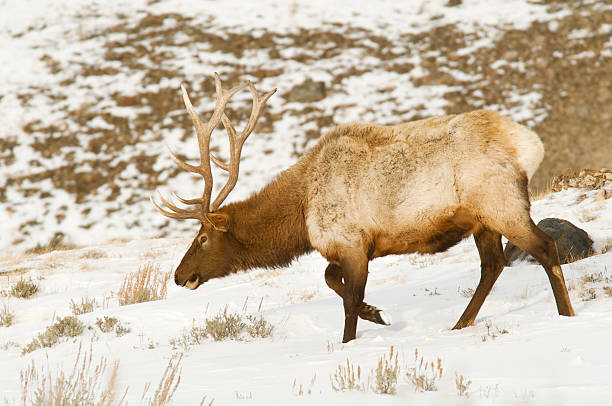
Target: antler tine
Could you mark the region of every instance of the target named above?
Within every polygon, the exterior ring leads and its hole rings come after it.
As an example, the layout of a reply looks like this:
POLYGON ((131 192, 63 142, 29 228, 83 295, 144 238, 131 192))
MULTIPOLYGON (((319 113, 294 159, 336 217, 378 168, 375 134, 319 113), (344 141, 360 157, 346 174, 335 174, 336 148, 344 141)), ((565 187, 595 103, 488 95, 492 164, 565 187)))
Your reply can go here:
POLYGON ((193 205, 198 204, 202 201, 201 200, 197 198, 191 199, 185 199, 180 196, 175 192, 171 192, 173 197, 180 201, 182 203, 188 205, 193 205))
POLYGON ((266 93, 260 98, 254 85, 249 81, 248 84, 251 92, 253 96, 253 105, 251 113, 249 120, 247 124, 243 130, 240 135, 242 142, 247 138, 254 129, 256 124, 267 101, 277 90, 277 87, 266 93))
POLYGON ((240 158, 242 147, 246 139, 254 129, 267 100, 278 90, 276 88, 266 93, 260 97, 254 85, 249 80, 248 85, 253 96, 253 105, 250 117, 244 129, 238 134, 230 120, 224 112, 221 118, 228 135, 230 146, 230 159, 229 163, 224 163, 212 155, 210 155, 213 162, 221 168, 229 172, 229 178, 217 197, 211 205, 211 211, 215 211, 222 203, 234 187, 238 179, 240 158))
POLYGON ((226 163, 222 161, 211 153, 210 157, 212 162, 218 167, 228 172, 229 172, 230 168, 229 164, 226 163))
POLYGON ((156 203, 154 198, 150 195, 150 200, 154 207, 158 211, 165 216, 176 219, 196 219, 204 222, 204 217, 200 210, 191 210, 183 209, 179 208, 165 199, 161 193, 157 192, 158 196, 162 202, 162 204, 172 210, 173 212, 166 211, 156 203))

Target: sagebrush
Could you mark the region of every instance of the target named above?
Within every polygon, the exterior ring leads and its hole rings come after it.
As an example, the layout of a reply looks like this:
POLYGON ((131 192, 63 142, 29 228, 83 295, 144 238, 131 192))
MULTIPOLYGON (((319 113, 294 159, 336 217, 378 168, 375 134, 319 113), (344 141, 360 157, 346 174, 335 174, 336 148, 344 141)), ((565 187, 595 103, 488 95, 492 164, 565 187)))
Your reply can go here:
POLYGON ((170 340, 171 346, 175 349, 180 346, 185 350, 189 350, 191 346, 198 345, 204 340, 209 338, 215 341, 232 340, 242 341, 257 338, 267 338, 271 336, 275 327, 261 316, 257 317, 252 315, 244 315, 237 313, 229 313, 226 307, 224 311, 220 312, 214 317, 205 319, 204 326, 194 326, 180 336, 170 340))
POLYGON ((39 284, 31 279, 20 278, 20 280, 7 290, 3 291, 2 294, 4 296, 12 296, 18 298, 30 298, 38 292, 39 288, 39 284))
POLYGON ((51 347, 57 344, 62 337, 75 337, 83 333, 85 326, 83 323, 74 316, 66 316, 66 317, 58 319, 58 321, 52 325, 47 327, 43 333, 41 333, 22 349, 22 355, 34 351, 38 349, 51 347))
POLYGON ((113 332, 119 337, 131 332, 131 329, 123 325, 118 319, 114 317, 105 316, 102 318, 97 318, 95 324, 102 332, 107 333, 113 332))

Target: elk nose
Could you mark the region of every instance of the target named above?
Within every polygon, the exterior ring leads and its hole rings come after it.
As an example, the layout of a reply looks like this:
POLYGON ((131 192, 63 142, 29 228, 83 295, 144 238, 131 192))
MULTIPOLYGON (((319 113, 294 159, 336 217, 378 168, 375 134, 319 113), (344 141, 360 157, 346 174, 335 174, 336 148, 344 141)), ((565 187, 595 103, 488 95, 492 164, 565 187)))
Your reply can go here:
POLYGON ((177 275, 175 273, 175 279, 174 277, 175 284, 180 286, 179 280, 177 275))

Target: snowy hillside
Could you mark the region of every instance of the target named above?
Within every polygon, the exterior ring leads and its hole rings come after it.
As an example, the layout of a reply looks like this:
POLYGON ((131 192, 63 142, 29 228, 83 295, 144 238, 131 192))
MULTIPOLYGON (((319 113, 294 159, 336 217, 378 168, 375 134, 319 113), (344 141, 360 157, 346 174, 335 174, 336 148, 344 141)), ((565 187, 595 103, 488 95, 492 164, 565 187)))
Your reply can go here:
POLYGON ((149 382, 155 389, 170 358, 183 352, 181 380, 174 397, 176 405, 196 405, 205 396, 216 405, 241 404, 342 404, 351 405, 398 404, 521 404, 544 405, 607 404, 612 394, 612 353, 609 342, 612 324, 612 199, 597 200, 594 193, 571 188, 536 201, 531 213, 536 221, 549 216, 565 218, 588 231, 598 255, 562 266, 577 316, 573 318, 558 317, 547 277, 540 266, 523 263, 505 269, 476 320, 476 325, 456 332, 450 329, 462 312, 479 277, 479 257, 471 238, 444 253, 431 256, 408 255, 373 260, 365 300, 384 309, 393 319, 393 325, 383 328, 360 320, 357 339, 348 344, 340 344, 343 325, 342 303, 323 281, 324 260, 317 254, 306 256, 284 270, 258 270, 208 282, 193 292, 168 283, 167 299, 120 306, 117 295, 124 277, 151 262, 164 271, 172 271, 189 243, 188 239, 159 239, 109 244, 26 257, 5 257, 0 264, 5 276, 0 279, 4 291, 22 278, 33 278, 40 290, 29 299, 5 297, 0 300, 15 316, 11 327, 0 327, 0 398, 20 405, 19 371, 24 371, 33 359, 39 369, 47 366, 55 378, 60 370, 70 373, 79 345, 92 350, 94 363, 101 358, 119 362, 117 387, 120 394, 128 387, 127 404, 139 404, 144 386, 149 382), (231 314, 261 316, 274 326, 271 337, 242 341, 202 339, 199 344, 181 345, 179 338, 225 309, 231 314), (378 395, 370 385, 368 391, 334 391, 331 383, 339 365, 361 367, 361 382, 365 387, 380 358, 388 353, 391 345, 398 355, 399 375, 396 395, 378 395), (57 345, 28 352, 23 348, 48 326, 71 313, 70 302, 81 303, 84 299, 97 302, 92 311, 76 317, 87 327, 80 336, 61 339, 57 345), (123 335, 101 332, 97 322, 105 316, 113 317, 131 331, 123 335), (415 365, 415 350, 419 350, 416 367, 430 383, 429 391, 417 392, 408 374, 415 365), (459 395, 456 376, 472 382, 464 389, 468 397, 459 395), (435 372, 419 367, 421 359, 436 363, 435 372), (441 379, 437 367, 438 357, 442 368, 441 379))
MULTIPOLYGON (((331 126, 356 120, 390 124, 437 114, 461 112, 484 107, 497 110, 537 130, 549 151, 535 179, 535 186, 543 186, 550 176, 574 168, 612 166, 610 99, 612 60, 612 6, 592 1, 533 2, 515 1, 351 1, 208 1, 182 0, 144 1, 0 0, 0 8, 0 216, 0 250, 21 250, 50 246, 84 246, 114 238, 143 238, 184 235, 193 225, 168 220, 154 211, 147 198, 157 188, 170 187, 188 196, 200 193, 200 181, 178 170, 165 151, 164 141, 188 159, 196 159, 192 126, 180 99, 179 85, 185 83, 198 110, 204 115, 213 107, 213 72, 218 70, 227 88, 250 78, 262 90, 278 87, 255 132, 245 145, 240 182, 229 199, 239 199, 256 190, 297 159, 300 154, 331 126), (304 96, 295 89, 308 79, 321 84, 320 92, 304 96)), ((243 92, 231 106, 235 120, 244 122, 249 110, 248 92, 243 92)), ((227 149, 224 133, 213 138, 213 147, 222 155, 227 149)))

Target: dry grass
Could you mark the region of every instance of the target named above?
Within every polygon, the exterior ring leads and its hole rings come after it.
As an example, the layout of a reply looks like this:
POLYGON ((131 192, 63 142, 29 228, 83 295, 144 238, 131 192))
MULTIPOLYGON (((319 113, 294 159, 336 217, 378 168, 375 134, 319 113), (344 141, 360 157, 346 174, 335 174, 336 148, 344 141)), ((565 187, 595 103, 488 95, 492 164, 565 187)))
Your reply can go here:
POLYGON ((408 370, 407 376, 412 384, 414 385, 415 391, 421 392, 426 391, 436 391, 438 390, 437 386, 438 382, 443 376, 443 370, 441 358, 437 358, 437 361, 426 362, 421 354, 420 358, 418 349, 415 349, 414 358, 414 366, 408 370))
MULTIPOLYGON (((150 384, 146 384, 141 398, 141 405, 154 406, 164 406, 172 404, 172 399, 181 381, 181 370, 180 366, 183 356, 182 354, 176 359, 174 358, 170 359, 165 371, 156 389, 152 396, 147 396, 150 389, 150 384)), ((205 397, 202 401, 204 402, 205 397)))
POLYGON ((80 258, 87 259, 98 259, 105 258, 108 256, 105 252, 95 249, 91 249, 81 254, 80 258))
POLYGON ((70 307, 72 312, 75 316, 92 312, 97 305, 97 300, 86 297, 82 297, 80 304, 71 299, 70 303, 70 307))
POLYGON ((158 300, 165 299, 167 294, 167 283, 173 273, 170 271, 164 273, 160 271, 159 265, 148 263, 139 267, 138 271, 127 275, 123 281, 120 289, 117 293, 120 306, 158 300))
POLYGON ((330 380, 331 386, 334 391, 359 391, 366 392, 370 384, 364 384, 361 380, 361 365, 354 365, 347 359, 345 364, 338 365, 337 371, 332 375, 330 375, 330 380))
POLYGON ((379 358, 378 365, 374 373, 375 378, 374 383, 375 383, 374 390, 376 393, 383 394, 396 394, 396 389, 399 373, 398 355, 396 351, 394 354, 394 348, 392 345, 390 348, 388 359, 386 354, 379 358))
POLYGON ((24 406, 117 406, 123 405, 126 392, 121 399, 116 399, 116 392, 117 376, 119 365, 118 361, 114 362, 107 374, 108 364, 107 358, 101 357, 97 364, 93 363, 91 346, 89 350, 83 352, 80 345, 71 373, 67 375, 64 371, 54 372, 48 364, 39 371, 34 361, 24 370, 19 374, 22 388, 22 395, 21 399, 24 406))
POLYGON ((371 389, 374 393, 392 395, 396 394, 396 388, 400 373, 398 354, 392 345, 387 353, 383 354, 379 359, 376 367, 371 370, 366 382, 361 380, 361 365, 354 365, 347 359, 345 364, 340 364, 334 374, 330 376, 330 380, 331 386, 334 391, 355 391, 366 392, 371 389))
POLYGON ((472 382, 463 376, 456 373, 455 376, 456 376, 455 380, 457 391, 459 397, 464 397, 469 398, 469 388, 472 382))
POLYGON ((491 321, 486 321, 485 326, 487 330, 487 334, 482 336, 481 339, 482 342, 485 342, 490 339, 495 339, 502 335, 508 334, 511 332, 505 328, 501 328, 497 326, 494 326, 491 321))
POLYGON ((459 292, 463 297, 468 298, 468 299, 472 297, 475 291, 473 288, 467 288, 463 289, 459 288, 459 292))
POLYGON ((298 385, 297 379, 294 379, 292 386, 292 390, 295 396, 302 396, 306 394, 310 395, 313 391, 313 388, 316 382, 317 377, 316 373, 310 381, 307 387, 304 385, 300 383, 298 385))
POLYGON ((2 310, 0 310, 0 327, 10 327, 13 323, 15 316, 15 315, 9 308, 8 304, 4 303, 2 307, 2 310))
POLYGON ((36 246, 25 251, 26 254, 30 254, 39 255, 48 253, 54 251, 66 250, 70 250, 78 248, 77 246, 69 242, 65 241, 65 237, 63 233, 58 232, 45 244, 37 244, 36 246))

